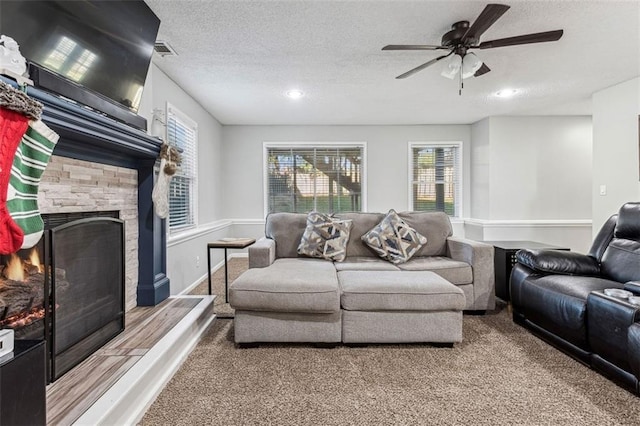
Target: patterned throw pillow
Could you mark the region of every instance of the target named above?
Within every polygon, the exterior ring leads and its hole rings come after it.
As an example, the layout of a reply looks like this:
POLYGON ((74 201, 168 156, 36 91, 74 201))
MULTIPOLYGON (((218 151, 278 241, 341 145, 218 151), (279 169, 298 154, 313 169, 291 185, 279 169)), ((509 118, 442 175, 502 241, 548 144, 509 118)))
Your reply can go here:
POLYGON ((346 249, 352 224, 352 220, 341 220, 335 219, 326 214, 315 212, 310 212, 307 217, 307 224, 299 245, 297 250, 298 254, 340 262, 346 258, 346 249))
POLYGON ((376 226, 361 237, 362 241, 376 252, 380 257, 389 261, 394 264, 398 264, 406 262, 425 244, 427 243, 427 239, 403 221, 392 208, 383 220, 376 226))

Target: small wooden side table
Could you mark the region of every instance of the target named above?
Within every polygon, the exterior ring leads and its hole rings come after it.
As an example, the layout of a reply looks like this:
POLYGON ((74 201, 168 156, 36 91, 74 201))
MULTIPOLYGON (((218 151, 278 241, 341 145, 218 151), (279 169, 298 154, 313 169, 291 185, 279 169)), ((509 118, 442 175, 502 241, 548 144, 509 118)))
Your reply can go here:
POLYGON ((242 249, 247 247, 256 242, 255 239, 249 238, 224 238, 207 244, 208 272, 208 291, 210 296, 212 293, 211 260, 210 255, 210 250, 214 248, 223 248, 224 250, 225 290, 225 303, 228 303, 228 282, 227 249, 242 249))

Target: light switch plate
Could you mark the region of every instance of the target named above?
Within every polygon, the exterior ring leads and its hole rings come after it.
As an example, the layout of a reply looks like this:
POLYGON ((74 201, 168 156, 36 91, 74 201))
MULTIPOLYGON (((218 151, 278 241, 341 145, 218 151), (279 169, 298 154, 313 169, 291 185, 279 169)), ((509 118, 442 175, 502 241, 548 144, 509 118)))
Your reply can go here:
POLYGON ((607 192, 607 188, 606 185, 600 185, 599 190, 599 195, 604 196, 605 196, 607 192))

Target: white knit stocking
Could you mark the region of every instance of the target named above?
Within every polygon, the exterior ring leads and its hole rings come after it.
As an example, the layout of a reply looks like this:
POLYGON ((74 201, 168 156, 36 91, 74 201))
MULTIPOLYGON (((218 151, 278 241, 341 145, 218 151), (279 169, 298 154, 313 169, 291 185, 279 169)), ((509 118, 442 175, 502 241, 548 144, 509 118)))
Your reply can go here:
POLYGON ((160 218, 164 219, 168 216, 169 212, 168 192, 169 186, 172 176, 165 173, 165 168, 167 161, 162 157, 160 165, 159 175, 152 192, 152 199, 154 203, 154 208, 156 213, 160 218))

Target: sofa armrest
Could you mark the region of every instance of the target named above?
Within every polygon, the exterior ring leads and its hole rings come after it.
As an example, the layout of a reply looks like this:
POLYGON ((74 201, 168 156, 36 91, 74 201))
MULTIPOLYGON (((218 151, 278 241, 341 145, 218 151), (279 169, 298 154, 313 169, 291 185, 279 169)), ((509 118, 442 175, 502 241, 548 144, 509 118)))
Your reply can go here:
POLYGON ((626 283, 625 282, 624 288, 625 290, 630 291, 636 295, 636 296, 640 296, 640 281, 630 281, 626 283))
POLYGON ((600 266, 596 259, 590 256, 574 252, 558 250, 545 250, 523 249, 516 252, 516 258, 518 262, 537 272, 545 274, 580 275, 591 276, 596 276, 600 275, 600 266))
POLYGON ((447 249, 449 257, 454 260, 466 262, 471 265, 473 273, 473 284, 475 301, 471 309, 478 310, 493 310, 495 306, 494 249, 492 245, 472 240, 453 237, 447 237, 447 249))
POLYGON ((248 248, 249 264, 249 268, 261 268, 269 266, 275 261, 276 245, 275 240, 266 237, 262 237, 248 248))
POLYGON ((600 357, 618 366, 622 366, 628 363, 628 342, 627 335, 629 327, 640 320, 640 306, 634 305, 623 299, 609 296, 600 291, 593 291, 588 295, 586 308, 587 338, 591 351, 600 357))

